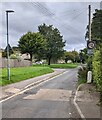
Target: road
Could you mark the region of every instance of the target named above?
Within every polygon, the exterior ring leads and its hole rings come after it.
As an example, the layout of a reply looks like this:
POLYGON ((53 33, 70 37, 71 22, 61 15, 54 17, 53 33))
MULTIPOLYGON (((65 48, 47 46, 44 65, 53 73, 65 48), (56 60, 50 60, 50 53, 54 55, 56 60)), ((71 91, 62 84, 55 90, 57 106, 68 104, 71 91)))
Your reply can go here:
POLYGON ((73 103, 73 98, 76 87, 77 77, 77 68, 73 69, 69 69, 61 75, 54 78, 48 81, 43 83, 36 87, 35 85, 32 89, 31 89, 25 92, 10 99, 2 103, 2 117, 5 118, 73 118, 80 117, 73 103))

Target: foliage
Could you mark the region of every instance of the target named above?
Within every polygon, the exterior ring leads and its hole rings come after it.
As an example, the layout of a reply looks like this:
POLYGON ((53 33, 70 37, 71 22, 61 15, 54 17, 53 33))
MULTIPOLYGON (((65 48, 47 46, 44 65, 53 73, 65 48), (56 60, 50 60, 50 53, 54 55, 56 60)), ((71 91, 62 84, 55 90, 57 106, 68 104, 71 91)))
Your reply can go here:
POLYGON ((19 51, 19 47, 15 46, 12 47, 13 51, 19 51))
MULTIPOLYGON (((102 11, 101 9, 99 10, 96 9, 94 14, 93 15, 91 27, 92 32, 91 30, 92 35, 91 33, 91 39, 96 42, 95 50, 94 53, 92 61, 92 65, 93 77, 93 81, 96 85, 97 89, 101 92, 101 97, 102 95, 102 57, 101 59, 102 55, 102 32, 101 34, 102 28, 102 11)), ((89 26, 87 26, 86 38, 88 38, 89 34, 88 29, 89 31, 89 26)))
POLYGON ((68 60, 71 60, 74 64, 74 62, 78 62, 79 61, 79 57, 78 52, 74 50, 74 51, 67 52, 66 50, 64 53, 64 59, 66 64, 68 60))
POLYGON ((85 67, 80 67, 78 71, 78 84, 86 83, 87 79, 87 68, 85 67))
POLYGON ((10 59, 17 59, 17 56, 15 54, 11 54, 13 55, 10 55, 10 59))
POLYGON ((38 26, 38 29, 41 34, 42 36, 43 34, 43 36, 46 40, 46 44, 44 53, 45 57, 48 61, 48 64, 49 66, 52 58, 56 59, 60 58, 63 54, 64 51, 63 48, 65 46, 65 42, 63 42, 63 39, 61 35, 60 34, 59 30, 56 28, 55 28, 51 25, 48 26, 45 24, 38 26))
MULTIPOLYGON (((91 27, 92 31, 92 34, 91 39, 96 41, 98 46, 100 44, 101 43, 97 41, 101 41, 102 43, 102 33, 101 35, 102 27, 102 10, 98 10, 96 9, 94 14, 93 15, 91 27)), ((89 26, 87 26, 86 38, 88 38, 89 34, 88 29, 89 31, 89 26)))
POLYGON ((86 63, 88 59, 87 52, 87 48, 83 48, 85 49, 80 50, 79 54, 80 58, 80 60, 82 63, 86 63))
POLYGON ((42 66, 38 67, 34 66, 36 67, 26 67, 12 68, 10 69, 11 73, 10 78, 10 82, 7 78, 7 69, 6 68, 2 69, 2 75, 0 77, 0 85, 5 85, 17 82, 31 78, 38 76, 42 76, 41 75, 53 72, 53 70, 52 69, 48 67, 43 67, 45 66, 41 67, 42 66))
POLYGON ((29 53, 30 55, 30 61, 32 61, 32 58, 33 54, 36 54, 41 52, 43 50, 41 49, 45 49, 44 48, 45 41, 40 33, 37 33, 29 32, 25 34, 20 38, 19 43, 19 45, 18 45, 21 52, 22 53, 29 53))
POLYGON ((87 60, 87 68, 88 70, 92 70, 92 56, 89 56, 87 60))
POLYGON ((98 90, 101 91, 102 91, 102 63, 101 56, 102 58, 101 54, 102 55, 100 51, 101 50, 95 50, 93 58, 92 67, 93 65, 93 78, 94 82, 96 85, 98 90))

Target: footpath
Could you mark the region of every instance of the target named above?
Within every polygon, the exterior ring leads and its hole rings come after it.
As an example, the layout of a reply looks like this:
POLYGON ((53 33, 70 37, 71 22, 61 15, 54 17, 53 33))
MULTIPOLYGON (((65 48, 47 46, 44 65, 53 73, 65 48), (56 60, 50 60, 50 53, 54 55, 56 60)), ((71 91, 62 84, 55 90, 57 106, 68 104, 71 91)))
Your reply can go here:
POLYGON ((78 88, 76 92, 75 100, 76 106, 77 109, 80 114, 81 117, 84 118, 85 118, 85 120, 89 119, 90 120, 102 120, 102 108, 100 104, 100 93, 96 91, 96 89, 94 85, 85 83, 86 84, 81 84, 78 88))

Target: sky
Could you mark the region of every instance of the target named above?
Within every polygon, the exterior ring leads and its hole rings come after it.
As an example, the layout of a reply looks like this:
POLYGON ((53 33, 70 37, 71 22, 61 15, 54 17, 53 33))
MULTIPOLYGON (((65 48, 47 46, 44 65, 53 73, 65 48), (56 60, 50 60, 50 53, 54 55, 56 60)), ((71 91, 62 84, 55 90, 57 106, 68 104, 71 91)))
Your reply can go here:
POLYGON ((92 16, 95 11, 95 9, 100 9, 100 2, 84 2, 74 2, 76 1, 71 2, 53 1, 54 2, 42 1, 44 2, 36 1, 29 0, 27 1, 18 2, 20 1, 14 2, 13 0, 12 2, 6 1, 0 3, 1 13, 0 11, 0 16, 2 16, 0 20, 0 30, 0 39, 0 48, 4 48, 3 49, 7 46, 7 36, 6 27, 7 29, 6 22, 6 15, 5 11, 8 10, 14 10, 14 13, 9 13, 9 44, 12 46, 17 46, 18 44, 18 42, 22 35, 26 34, 28 31, 37 32, 38 32, 38 26, 44 23, 48 25, 53 25, 53 27, 58 28, 60 32, 63 37, 63 41, 66 41, 66 45, 65 45, 64 49, 68 51, 77 50, 75 51, 80 51, 80 49, 84 49, 86 46, 86 42, 85 37, 86 29, 88 22, 88 6, 90 3, 92 10, 91 8, 91 12, 92 16))

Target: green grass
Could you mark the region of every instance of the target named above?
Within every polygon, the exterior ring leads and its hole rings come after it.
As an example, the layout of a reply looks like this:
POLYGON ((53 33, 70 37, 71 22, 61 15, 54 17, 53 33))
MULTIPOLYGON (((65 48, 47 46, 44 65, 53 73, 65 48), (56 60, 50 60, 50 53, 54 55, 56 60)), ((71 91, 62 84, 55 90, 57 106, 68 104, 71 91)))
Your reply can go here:
POLYGON ((71 64, 57 64, 45 65, 32 65, 35 66, 47 66, 51 68, 59 68, 63 69, 70 68, 75 68, 79 65, 77 64, 69 63, 71 64))
POLYGON ((51 64, 50 67, 53 68, 76 68, 77 66, 77 64, 51 64))
POLYGON ((10 82, 7 78, 7 69, 6 68, 2 69, 2 74, 0 76, 0 86, 2 86, 13 83, 17 82, 31 78, 45 74, 53 72, 53 70, 49 67, 45 67, 47 66, 43 67, 44 66, 39 67, 34 66, 32 67, 26 67, 12 68, 10 70, 11 75, 10 76, 10 82))
POLYGON ((87 82, 86 79, 82 78, 79 78, 78 81, 78 87, 81 83, 82 84, 87 82))

